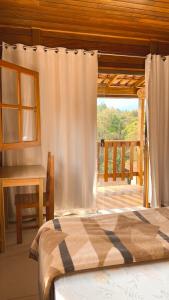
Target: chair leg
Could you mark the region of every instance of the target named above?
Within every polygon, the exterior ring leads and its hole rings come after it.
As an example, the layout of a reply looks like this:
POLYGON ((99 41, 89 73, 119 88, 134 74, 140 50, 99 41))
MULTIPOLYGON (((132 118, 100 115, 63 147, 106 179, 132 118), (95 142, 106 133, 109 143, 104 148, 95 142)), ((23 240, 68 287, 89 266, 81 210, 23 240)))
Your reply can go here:
POLYGON ((49 206, 46 206, 46 221, 48 221, 52 219, 54 219, 54 208, 49 206))
POLYGON ((16 205, 16 226, 17 240, 17 244, 23 243, 22 242, 22 208, 18 205, 16 205))
POLYGON ((4 203, 5 209, 5 223, 7 229, 8 227, 8 200, 7 193, 8 192, 4 191, 4 195, 5 199, 4 203))
POLYGON ((50 219, 49 207, 47 205, 46 207, 46 221, 49 221, 50 219))
POLYGON ((39 229, 39 211, 38 207, 35 208, 36 214, 36 222, 39 229))

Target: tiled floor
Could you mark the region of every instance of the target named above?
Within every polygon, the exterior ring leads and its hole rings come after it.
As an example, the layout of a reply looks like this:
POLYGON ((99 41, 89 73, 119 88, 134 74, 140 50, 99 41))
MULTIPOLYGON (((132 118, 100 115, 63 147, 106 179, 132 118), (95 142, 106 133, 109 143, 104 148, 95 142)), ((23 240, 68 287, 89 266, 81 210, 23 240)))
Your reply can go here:
MULTIPOLYGON (((16 237, 15 224, 9 225, 6 236, 7 238, 7 248, 5 253, 0 255, 0 300, 38 300, 38 264, 33 260, 28 258, 30 245, 37 230, 33 229, 29 230, 24 230, 23 235, 23 244, 19 245, 16 244, 16 237)), ((107 209, 108 213, 111 213, 110 208, 113 211, 118 212, 142 207, 142 188, 137 186, 130 186, 126 185, 122 186, 98 186, 97 193, 97 208, 101 210, 100 212, 107 209)))

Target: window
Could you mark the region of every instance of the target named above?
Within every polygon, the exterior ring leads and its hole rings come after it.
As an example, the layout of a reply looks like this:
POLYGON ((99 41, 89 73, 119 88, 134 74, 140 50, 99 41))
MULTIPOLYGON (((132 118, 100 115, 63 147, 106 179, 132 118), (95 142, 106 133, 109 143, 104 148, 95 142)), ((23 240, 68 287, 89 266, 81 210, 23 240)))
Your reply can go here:
POLYGON ((0 150, 20 148, 29 147, 35 146, 40 144, 40 111, 39 88, 39 76, 38 72, 25 68, 19 66, 2 60, 0 60, 1 76, 1 90, 0 113, 0 150))

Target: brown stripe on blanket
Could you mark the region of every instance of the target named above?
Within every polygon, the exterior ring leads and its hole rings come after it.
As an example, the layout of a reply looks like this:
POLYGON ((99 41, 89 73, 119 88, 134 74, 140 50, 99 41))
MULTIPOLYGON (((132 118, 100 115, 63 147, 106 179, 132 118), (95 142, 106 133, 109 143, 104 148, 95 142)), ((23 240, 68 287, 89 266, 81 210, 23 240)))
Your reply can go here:
MULTIPOLYGON (((68 250, 65 240, 64 240, 59 244, 58 248, 59 246, 60 253, 62 260, 63 265, 64 267, 65 273, 72 272, 76 271, 75 270, 73 262, 68 250)), ((61 226, 59 220, 60 219, 54 219, 53 221, 54 227, 56 230, 61 231, 62 231, 61 226)))
POLYGON ((162 215, 165 219, 169 220, 169 209, 167 208, 164 209, 166 210, 158 209, 157 208, 158 213, 162 215))
POLYGON ((104 266, 104 262, 108 253, 113 246, 104 230, 104 229, 101 228, 99 224, 95 219, 89 218, 81 218, 81 220, 88 235, 89 241, 90 239, 91 244, 95 251, 98 258, 98 266, 104 266))
POLYGON ((58 219, 57 218, 53 220, 52 221, 55 229, 59 231, 62 231, 60 223, 58 219))
MULTIPOLYGON (((133 211, 134 214, 141 220, 145 223, 150 224, 151 224, 141 213, 137 211, 133 211)), ((160 236, 162 238, 167 242, 169 243, 169 236, 168 236, 160 230, 158 230, 158 233, 160 236)))
POLYGON ((131 217, 131 213, 125 214, 126 213, 122 214, 118 214, 118 218, 115 226, 114 231, 115 234, 132 255, 133 257, 133 261, 140 261, 144 258, 146 260, 152 260, 154 254, 150 247, 145 243, 148 240, 150 244, 150 239, 152 244, 154 247, 156 242, 157 241, 153 242, 157 234, 158 228, 158 227, 153 225, 147 224, 145 224, 139 220, 135 219, 131 217), (143 244, 142 241, 144 241, 145 242, 143 244))
POLYGON ((113 245, 117 248, 123 257, 124 259, 124 263, 132 263, 133 261, 133 257, 131 253, 129 251, 123 244, 120 239, 116 236, 114 232, 106 230, 105 231, 105 232, 109 238, 109 239, 113 245))

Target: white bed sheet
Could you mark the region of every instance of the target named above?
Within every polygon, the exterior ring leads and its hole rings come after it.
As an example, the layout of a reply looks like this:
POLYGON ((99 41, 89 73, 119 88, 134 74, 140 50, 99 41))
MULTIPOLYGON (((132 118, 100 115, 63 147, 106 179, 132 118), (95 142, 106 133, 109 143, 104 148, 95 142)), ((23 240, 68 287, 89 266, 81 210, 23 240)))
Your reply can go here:
POLYGON ((54 285, 55 291, 55 300, 125 300, 169 300, 169 261, 164 262, 158 262, 141 265, 133 265, 131 266, 90 272, 72 275, 70 276, 61 278, 55 281, 54 285))

